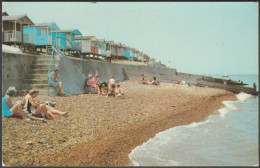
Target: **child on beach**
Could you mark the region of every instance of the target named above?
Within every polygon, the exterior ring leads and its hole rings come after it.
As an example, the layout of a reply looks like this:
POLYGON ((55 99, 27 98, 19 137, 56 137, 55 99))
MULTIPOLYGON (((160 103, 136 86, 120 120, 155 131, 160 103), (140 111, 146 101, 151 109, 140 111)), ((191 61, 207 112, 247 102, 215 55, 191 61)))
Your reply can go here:
POLYGON ((150 83, 150 85, 158 85, 158 82, 156 81, 156 77, 153 77, 153 79, 150 83))
POLYGON ((108 84, 108 88, 109 90, 114 83, 115 85, 115 80, 112 74, 110 77, 110 79, 108 84))
POLYGON ((105 84, 102 84, 101 87, 101 95, 106 96, 107 96, 108 92, 107 93, 107 88, 105 84))
POLYGON ((109 89, 109 93, 108 96, 113 96, 114 98, 115 94, 115 85, 113 85, 115 84, 111 85, 111 89, 109 89))
POLYGON ((121 89, 120 86, 120 84, 117 84, 116 87, 116 92, 115 90, 116 96, 123 96, 124 94, 121 89))
POLYGON ((143 73, 140 77, 140 83, 143 84, 148 84, 147 80, 144 78, 144 74, 143 73))

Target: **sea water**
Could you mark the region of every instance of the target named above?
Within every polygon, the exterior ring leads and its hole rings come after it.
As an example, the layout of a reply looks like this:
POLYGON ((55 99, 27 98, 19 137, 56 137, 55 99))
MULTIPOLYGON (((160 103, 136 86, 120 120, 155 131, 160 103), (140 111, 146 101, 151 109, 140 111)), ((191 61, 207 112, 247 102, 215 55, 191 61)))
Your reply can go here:
MULTIPOLYGON (((240 93, 236 95, 238 99, 237 101, 223 101, 224 107, 215 111, 205 120, 198 123, 194 123, 184 126, 178 126, 159 133, 153 138, 152 138, 140 146, 136 147, 129 155, 131 161, 129 166, 251 166, 259 164, 258 137, 259 132, 258 127, 258 96, 254 96, 244 93, 240 93)), ((258 86, 258 75, 254 75, 255 80, 251 80, 251 82, 255 82, 258 86)), ((244 82, 250 82, 248 81, 244 79, 244 82)))

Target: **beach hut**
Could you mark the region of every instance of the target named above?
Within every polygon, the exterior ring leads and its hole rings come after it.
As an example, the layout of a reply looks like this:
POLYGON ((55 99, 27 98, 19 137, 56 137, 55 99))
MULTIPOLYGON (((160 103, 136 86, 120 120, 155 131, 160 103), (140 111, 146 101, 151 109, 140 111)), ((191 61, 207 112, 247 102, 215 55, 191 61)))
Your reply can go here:
POLYGON ((12 15, 10 16, 5 12, 3 16, 2 17, 2 41, 4 44, 11 45, 18 45, 20 46, 23 42, 23 26, 34 25, 34 24, 28 16, 24 15, 12 15))
POLYGON ((65 29, 63 30, 56 30, 52 31, 52 38, 56 43, 59 48, 66 51, 72 51, 74 50, 81 51, 82 41, 82 33, 77 29, 65 29))
POLYGON ((30 43, 35 45, 37 49, 38 48, 46 48, 46 53, 49 47, 50 48, 52 44, 52 32, 56 30, 60 30, 60 28, 56 25, 57 24, 53 22, 51 23, 36 23, 33 25, 24 26, 23 29, 23 42, 26 43, 30 43))
POLYGON ((134 61, 138 61, 139 50, 138 52, 138 50, 134 48, 133 53, 133 59, 134 61))
POLYGON ((138 56, 136 57, 138 57, 138 61, 142 62, 142 58, 143 52, 139 51, 141 52, 138 52, 138 56))
POLYGON ((120 44, 122 43, 114 43, 112 46, 112 60, 113 58, 118 60, 119 58, 120 55, 121 57, 121 52, 120 54, 121 50, 120 49, 122 45, 120 44))
POLYGON ((98 39, 99 44, 98 49, 98 54, 103 57, 107 56, 106 55, 106 41, 103 39, 98 39))
POLYGON ((121 49, 121 58, 125 60, 128 60, 126 56, 126 45, 124 44, 122 44, 121 49))
MULTIPOLYGON (((98 56, 99 52, 98 51, 99 47, 99 43, 98 39, 94 36, 83 36, 82 39, 82 44, 81 53, 85 54, 83 55, 92 56, 98 56)), ((80 37, 77 38, 80 39, 80 37)))
POLYGON ((131 60, 132 56, 131 58, 131 49, 128 45, 126 48, 125 55, 128 60, 131 60))

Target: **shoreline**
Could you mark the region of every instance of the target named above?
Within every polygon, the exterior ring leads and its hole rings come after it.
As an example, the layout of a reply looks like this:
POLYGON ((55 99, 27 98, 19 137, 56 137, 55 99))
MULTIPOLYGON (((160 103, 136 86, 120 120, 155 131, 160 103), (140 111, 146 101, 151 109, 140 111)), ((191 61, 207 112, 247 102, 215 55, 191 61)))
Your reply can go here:
MULTIPOLYGON (((237 100, 237 99, 234 93, 219 89, 192 87, 174 87, 167 85, 158 87, 148 86, 131 86, 133 82, 123 82, 122 87, 127 87, 128 85, 130 89, 128 94, 126 90, 126 99, 114 100, 121 102, 123 107, 129 103, 136 103, 137 109, 129 106, 130 109, 125 110, 127 114, 131 113, 131 116, 120 116, 124 119, 114 117, 120 115, 120 111, 111 118, 107 116, 101 118, 97 117, 93 122, 101 127, 91 132, 92 136, 87 135, 77 142, 71 145, 66 145, 48 151, 45 155, 41 155, 41 159, 34 160, 30 165, 53 166, 127 166, 130 162, 128 155, 133 149, 147 141, 158 133, 173 127, 183 125, 187 125, 193 122, 197 122, 202 121, 215 111, 223 106, 222 102, 226 100, 237 100), (154 94, 150 102, 147 102, 146 93, 152 93, 154 94), (106 125, 106 119, 108 120, 118 124, 112 125, 106 125), (140 97, 140 102, 135 102, 135 95, 140 97), (146 89, 141 93, 137 92, 144 89, 146 89), (156 98, 163 100, 159 102, 156 98), (135 113, 130 111, 136 109, 135 113), (131 91, 131 87, 135 88, 131 91)), ((115 101, 112 99, 104 99, 104 101, 115 101)), ((103 112, 107 115, 110 115, 110 113, 103 112)), ((106 110, 107 106, 102 106, 106 110)), ((116 112, 118 107, 115 107, 116 112)), ((94 94, 89 97, 95 96, 94 94)), ((52 123, 56 122, 55 119, 52 123)))

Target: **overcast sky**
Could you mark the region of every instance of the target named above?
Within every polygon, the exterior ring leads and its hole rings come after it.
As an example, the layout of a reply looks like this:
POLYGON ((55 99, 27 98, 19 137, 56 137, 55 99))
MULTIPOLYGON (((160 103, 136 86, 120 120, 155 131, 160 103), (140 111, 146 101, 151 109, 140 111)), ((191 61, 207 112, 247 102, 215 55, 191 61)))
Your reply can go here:
POLYGON ((10 15, 17 15, 26 14, 34 23, 47 22, 55 22, 62 29, 78 28, 84 35, 93 35, 100 39, 113 40, 135 48, 146 53, 151 57, 167 65, 171 60, 171 67, 176 69, 180 72, 186 72, 200 74, 258 74, 258 8, 257 3, 239 2, 152 2, 100 2, 96 3, 84 2, 4 2, 3 9, 10 15))

